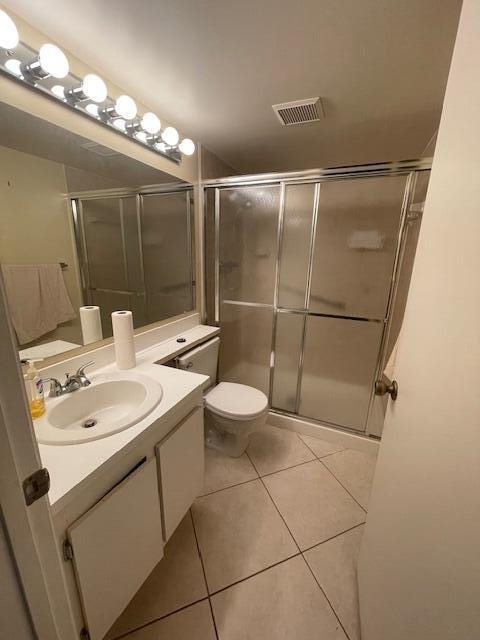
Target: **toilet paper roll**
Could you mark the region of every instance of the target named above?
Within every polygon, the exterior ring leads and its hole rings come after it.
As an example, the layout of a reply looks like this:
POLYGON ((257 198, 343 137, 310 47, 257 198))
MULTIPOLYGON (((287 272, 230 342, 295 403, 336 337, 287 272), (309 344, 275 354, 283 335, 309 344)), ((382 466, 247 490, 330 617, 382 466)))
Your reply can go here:
POLYGON ((101 323, 100 308, 97 306, 84 306, 79 308, 83 344, 86 345, 103 339, 102 327, 101 323))
POLYGON ((133 316, 131 311, 116 311, 111 314, 116 362, 118 369, 129 369, 136 366, 136 361, 133 330, 133 316))

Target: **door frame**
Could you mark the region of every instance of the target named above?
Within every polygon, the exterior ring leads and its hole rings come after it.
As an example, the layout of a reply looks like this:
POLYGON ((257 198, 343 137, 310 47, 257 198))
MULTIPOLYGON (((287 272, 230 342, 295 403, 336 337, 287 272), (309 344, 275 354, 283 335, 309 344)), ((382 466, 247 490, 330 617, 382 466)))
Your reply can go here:
POLYGON ((8 312, 3 280, 0 273, 0 360, 2 364, 2 374, 0 378, 0 502, 5 526, 17 568, 19 578, 29 609, 33 625, 39 640, 73 640, 77 637, 64 577, 61 557, 56 538, 48 497, 44 496, 29 506, 26 505, 22 484, 24 479, 43 466, 41 460, 28 407, 16 342, 8 312))

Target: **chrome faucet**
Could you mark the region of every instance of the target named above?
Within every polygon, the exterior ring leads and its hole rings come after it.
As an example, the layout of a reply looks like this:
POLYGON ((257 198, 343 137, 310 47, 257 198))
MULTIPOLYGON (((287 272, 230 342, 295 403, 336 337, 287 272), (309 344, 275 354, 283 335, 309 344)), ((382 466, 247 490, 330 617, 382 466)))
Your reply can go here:
POLYGON ((81 388, 88 387, 91 383, 85 373, 86 368, 94 364, 94 360, 89 362, 79 367, 75 374, 71 375, 67 372, 65 383, 63 384, 57 379, 52 377, 44 379, 44 382, 50 381, 49 397, 58 397, 65 394, 73 392, 81 388))

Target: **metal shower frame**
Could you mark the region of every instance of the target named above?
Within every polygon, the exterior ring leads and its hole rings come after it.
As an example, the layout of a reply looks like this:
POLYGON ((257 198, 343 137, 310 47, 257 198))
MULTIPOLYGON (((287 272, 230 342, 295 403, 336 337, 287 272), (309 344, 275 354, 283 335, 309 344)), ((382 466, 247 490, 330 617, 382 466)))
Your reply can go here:
MULTIPOLYGON (((219 253, 220 191, 239 187, 276 185, 280 186, 280 199, 277 228, 277 251, 275 265, 275 284, 273 304, 235 302, 237 306, 246 305, 261 308, 267 307, 273 309, 272 337, 269 379, 269 401, 271 405, 276 355, 276 331, 278 314, 292 314, 303 315, 304 320, 298 368, 295 413, 271 407, 273 412, 292 417, 303 418, 314 423, 331 426, 352 433, 376 437, 370 431, 373 405, 375 396, 374 385, 372 386, 367 415, 365 431, 349 429, 343 426, 302 416, 298 413, 300 399, 307 320, 308 316, 330 317, 330 314, 308 312, 312 274, 314 246, 320 198, 321 183, 331 181, 379 176, 407 175, 401 214, 394 263, 389 290, 386 318, 382 320, 356 317, 354 319, 381 323, 384 325, 377 360, 374 379, 381 378, 386 361, 386 349, 391 331, 393 311, 397 296, 399 275, 403 261, 408 231, 408 215, 415 189, 418 172, 431 170, 432 158, 412 160, 282 173, 271 173, 234 176, 202 182, 204 209, 204 243, 206 236, 207 213, 208 199, 205 193, 207 189, 215 189, 214 210, 215 237, 214 244, 214 311, 216 317, 207 319, 218 326, 220 322, 220 272, 219 253), (303 310, 278 307, 278 299, 285 204, 285 185, 315 183, 307 278, 304 306, 303 310)), ((204 253, 206 274, 209 256, 205 246, 204 253)), ((205 299, 203 307, 206 311, 208 307, 205 299)))

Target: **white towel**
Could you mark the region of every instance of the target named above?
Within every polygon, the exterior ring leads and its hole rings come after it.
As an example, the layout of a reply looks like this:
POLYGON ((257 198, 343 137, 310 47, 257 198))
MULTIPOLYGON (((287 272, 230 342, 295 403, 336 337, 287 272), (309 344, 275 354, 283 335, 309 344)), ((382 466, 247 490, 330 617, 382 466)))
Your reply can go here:
POLYGON ((69 298, 64 281, 60 264, 7 265, 3 264, 2 269, 8 304, 13 325, 16 332, 19 344, 24 344, 54 330, 61 323, 69 321, 75 318, 75 313, 69 298))

